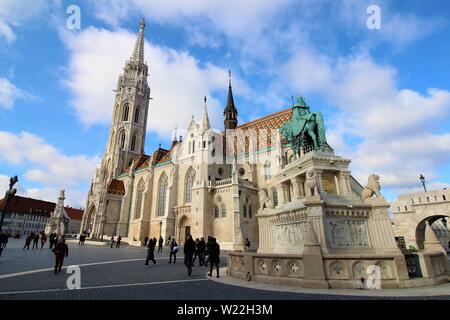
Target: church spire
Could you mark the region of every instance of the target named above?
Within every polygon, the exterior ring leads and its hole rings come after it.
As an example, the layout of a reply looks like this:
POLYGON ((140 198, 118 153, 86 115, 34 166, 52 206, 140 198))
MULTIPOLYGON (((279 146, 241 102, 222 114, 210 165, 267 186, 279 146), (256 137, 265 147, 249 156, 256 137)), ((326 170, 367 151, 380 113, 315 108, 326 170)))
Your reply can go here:
POLYGON ((227 104, 224 111, 224 118, 225 130, 230 129, 235 129, 237 126, 238 121, 237 120, 237 115, 238 113, 234 103, 233 92, 232 94, 231 75, 231 71, 229 71, 229 84, 228 93, 227 104))
POLYGON ((210 124, 207 107, 207 98, 205 95, 204 100, 204 111, 203 113, 201 127, 202 131, 204 131, 210 129, 210 124))
POLYGON ((144 34, 145 26, 145 21, 143 18, 140 23, 140 30, 136 40, 134 49, 131 57, 131 61, 132 61, 144 64, 144 52, 145 38, 144 34))

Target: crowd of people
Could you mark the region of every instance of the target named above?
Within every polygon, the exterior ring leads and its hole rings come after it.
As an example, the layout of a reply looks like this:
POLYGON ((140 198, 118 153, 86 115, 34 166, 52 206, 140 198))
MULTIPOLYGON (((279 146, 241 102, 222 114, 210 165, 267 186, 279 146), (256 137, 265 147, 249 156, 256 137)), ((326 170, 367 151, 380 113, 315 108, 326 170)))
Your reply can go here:
MULTIPOLYGON (((216 270, 216 276, 219 277, 220 252, 220 246, 215 237, 208 236, 206 242, 203 237, 194 239, 191 235, 188 235, 183 247, 184 259, 184 263, 187 269, 188 276, 192 276, 192 270, 197 260, 199 266, 209 267, 209 276, 211 277, 215 267, 216 270)), ((47 235, 43 232, 39 233, 32 233, 26 237, 23 249, 29 250, 32 245, 32 250, 43 249, 47 241, 49 242, 49 249, 53 252, 55 257, 54 272, 56 274, 60 273, 65 259, 68 255, 68 248, 64 236, 53 233, 47 235)), ((160 235, 159 239, 145 237, 144 244, 147 248, 147 254, 144 265, 148 265, 150 261, 156 264, 157 262, 154 255, 157 245, 158 247, 158 253, 163 251, 164 240, 160 235)), ((175 239, 169 236, 167 244, 169 251, 169 259, 168 263, 176 263, 177 255, 180 248, 175 239)), ((0 249, 5 248, 8 243, 8 237, 3 231, 0 235, 0 249)), ((115 236, 111 236, 111 248, 115 247, 120 248, 122 237, 119 235, 116 240, 115 236)), ((78 245, 83 246, 87 237, 87 232, 80 233, 78 245)), ((248 249, 251 245, 247 238, 245 244, 248 249)))
MULTIPOLYGON (((195 265, 195 261, 198 259, 199 266, 204 266, 208 267, 208 262, 210 266, 209 276, 212 276, 213 269, 216 268, 217 274, 217 279, 219 276, 220 252, 220 246, 215 237, 208 236, 207 241, 203 238, 196 238, 195 242, 190 234, 186 240, 183 247, 184 259, 184 263, 187 268, 188 276, 192 276, 192 269, 195 265)), ((157 263, 154 257, 154 253, 157 243, 158 245, 158 252, 162 252, 162 247, 164 242, 162 236, 158 241, 155 237, 151 239, 147 238, 144 239, 144 243, 147 247, 147 255, 145 265, 148 265, 150 260, 155 264, 157 263)), ((175 239, 169 239, 169 264, 173 262, 175 265, 177 254, 179 251, 179 246, 175 239)))

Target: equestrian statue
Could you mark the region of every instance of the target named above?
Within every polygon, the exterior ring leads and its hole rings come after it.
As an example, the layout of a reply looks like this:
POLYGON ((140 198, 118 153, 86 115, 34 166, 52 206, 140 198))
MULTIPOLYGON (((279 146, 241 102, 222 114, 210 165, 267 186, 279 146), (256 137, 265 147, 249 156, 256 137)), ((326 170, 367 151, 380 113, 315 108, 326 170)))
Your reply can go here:
POLYGON ((293 110, 291 120, 285 123, 280 129, 281 136, 284 136, 289 143, 293 151, 295 159, 299 156, 302 149, 304 153, 314 150, 324 150, 328 146, 326 140, 324 120, 322 114, 319 112, 311 112, 309 107, 305 102, 302 96, 297 96, 297 103, 292 108, 293 110))

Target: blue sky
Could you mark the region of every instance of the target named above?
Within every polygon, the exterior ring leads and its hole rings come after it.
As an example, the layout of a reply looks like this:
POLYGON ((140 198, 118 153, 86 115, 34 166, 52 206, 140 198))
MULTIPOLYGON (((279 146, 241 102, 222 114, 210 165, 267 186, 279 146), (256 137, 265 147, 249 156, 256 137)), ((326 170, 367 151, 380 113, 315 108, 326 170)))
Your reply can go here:
POLYGON ((352 159, 351 169, 355 177, 364 185, 369 173, 379 173, 384 194, 393 201, 398 194, 420 190, 418 175, 424 173, 430 189, 448 187, 450 182, 450 76, 450 4, 446 1, 367 1, 363 0, 329 1, 286 0, 274 1, 213 1, 209 0, 129 1, 90 0, 80 1, 38 0, 0 0, 0 148, 0 188, 6 188, 8 175, 19 174, 21 194, 55 201, 58 189, 64 187, 70 204, 83 207, 90 180, 106 145, 113 102, 113 89, 126 59, 130 56, 140 19, 146 19, 146 56, 150 69, 149 83, 152 91, 146 152, 150 153, 160 144, 168 146, 174 125, 185 127, 193 114, 198 119, 203 109, 203 96, 207 95, 211 121, 216 128, 222 129, 221 112, 225 104, 227 89, 227 70, 232 69, 234 93, 241 123, 289 107, 291 95, 302 93, 311 107, 325 114, 328 140, 338 154, 352 159), (81 8, 81 30, 70 30, 66 27, 67 7, 74 4, 81 8), (369 16, 366 11, 369 5, 378 5, 381 11, 381 30, 368 30, 366 22, 369 16))

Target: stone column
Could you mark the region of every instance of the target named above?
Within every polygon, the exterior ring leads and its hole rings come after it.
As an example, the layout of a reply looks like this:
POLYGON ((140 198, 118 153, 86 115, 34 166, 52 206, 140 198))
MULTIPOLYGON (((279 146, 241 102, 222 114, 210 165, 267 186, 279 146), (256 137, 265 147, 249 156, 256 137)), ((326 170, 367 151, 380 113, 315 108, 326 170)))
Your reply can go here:
POLYGON ((293 186, 293 195, 292 200, 296 200, 300 199, 301 193, 300 195, 299 181, 299 177, 296 177, 290 180, 293 186))
POLYGON ((278 205, 280 205, 286 203, 286 198, 284 192, 284 188, 283 183, 280 183, 280 184, 276 186, 277 190, 278 198, 278 205))
POLYGON ((316 170, 315 172, 317 180, 318 186, 319 195, 324 190, 323 187, 322 175, 323 171, 321 170, 316 170))
POLYGON ((298 176, 298 180, 300 191, 300 197, 302 198, 306 196, 305 191, 305 185, 304 187, 305 178, 303 177, 298 176))
POLYGON ((348 180, 349 180, 349 173, 347 172, 341 172, 339 178, 341 187, 341 191, 343 195, 350 195, 348 180))

